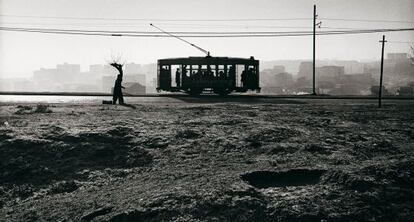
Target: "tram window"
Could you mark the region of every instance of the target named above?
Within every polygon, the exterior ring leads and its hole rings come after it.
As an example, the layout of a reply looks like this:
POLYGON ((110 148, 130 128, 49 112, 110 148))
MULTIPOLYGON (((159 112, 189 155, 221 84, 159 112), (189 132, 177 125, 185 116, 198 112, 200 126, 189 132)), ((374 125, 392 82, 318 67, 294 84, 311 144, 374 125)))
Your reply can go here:
POLYGON ((232 66, 230 65, 226 65, 226 67, 225 67, 227 71, 227 75, 229 75, 229 72, 232 66))

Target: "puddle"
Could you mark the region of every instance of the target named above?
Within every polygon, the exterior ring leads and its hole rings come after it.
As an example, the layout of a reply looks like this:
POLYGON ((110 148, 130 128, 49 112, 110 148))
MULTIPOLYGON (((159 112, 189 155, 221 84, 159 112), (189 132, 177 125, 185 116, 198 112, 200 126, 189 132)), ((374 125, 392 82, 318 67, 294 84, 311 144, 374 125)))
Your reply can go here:
POLYGON ((299 169, 292 169, 294 170, 282 171, 257 171, 246 173, 241 175, 241 179, 253 186, 257 188, 282 187, 293 186, 302 186, 311 185, 319 183, 321 176, 327 171, 323 170, 299 169))

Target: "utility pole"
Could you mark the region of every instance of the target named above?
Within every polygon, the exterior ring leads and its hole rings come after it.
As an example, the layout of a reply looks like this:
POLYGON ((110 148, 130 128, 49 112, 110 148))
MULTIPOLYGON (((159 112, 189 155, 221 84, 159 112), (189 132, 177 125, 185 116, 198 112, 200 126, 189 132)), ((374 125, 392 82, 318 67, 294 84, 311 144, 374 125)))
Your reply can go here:
POLYGON ((382 43, 382 47, 381 60, 380 77, 379 94, 378 107, 381 108, 381 101, 382 93, 383 77, 383 66, 384 54, 384 50, 385 42, 388 42, 385 40, 385 36, 384 34, 382 40, 378 41, 382 43))
POLYGON ((317 18, 316 9, 316 5, 314 5, 313 22, 313 93, 311 94, 316 95, 315 84, 315 53, 315 48, 316 26, 316 16, 317 18))

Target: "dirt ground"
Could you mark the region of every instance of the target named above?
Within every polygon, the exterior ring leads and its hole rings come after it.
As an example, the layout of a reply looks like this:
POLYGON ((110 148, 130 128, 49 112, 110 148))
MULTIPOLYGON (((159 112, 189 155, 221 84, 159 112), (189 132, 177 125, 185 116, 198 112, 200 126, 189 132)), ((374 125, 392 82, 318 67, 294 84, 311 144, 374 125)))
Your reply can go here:
POLYGON ((390 221, 414 221, 414 102, 387 104, 379 110, 374 103, 310 103, 291 100, 281 100, 277 103, 257 102, 136 104, 134 108, 116 105, 68 104, 0 104, 0 221, 110 221, 114 222, 143 221, 390 221))

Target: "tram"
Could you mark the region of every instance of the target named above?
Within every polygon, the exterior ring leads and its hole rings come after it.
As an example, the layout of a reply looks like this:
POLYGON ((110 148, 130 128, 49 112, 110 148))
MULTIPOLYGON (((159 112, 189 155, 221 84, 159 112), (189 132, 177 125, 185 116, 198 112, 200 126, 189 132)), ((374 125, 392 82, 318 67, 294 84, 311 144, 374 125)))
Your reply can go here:
POLYGON ((157 91, 179 92, 183 92, 194 95, 200 94, 204 92, 210 92, 222 95, 226 95, 232 92, 242 92, 253 91, 260 92, 259 81, 259 61, 254 59, 254 57, 247 58, 213 57, 208 55, 204 57, 172 58, 166 59, 159 59, 157 63, 157 91))
POLYGON ((192 95, 196 95, 205 92, 212 92, 221 95, 226 95, 232 92, 246 92, 250 90, 254 90, 260 93, 259 78, 259 61, 255 60, 253 56, 249 58, 211 57, 209 52, 200 47, 185 40, 180 37, 167 32, 152 24, 149 24, 153 27, 170 36, 178 39, 196 48, 207 55, 203 57, 173 58, 161 59, 157 60, 157 91, 180 92, 185 92, 192 95))

